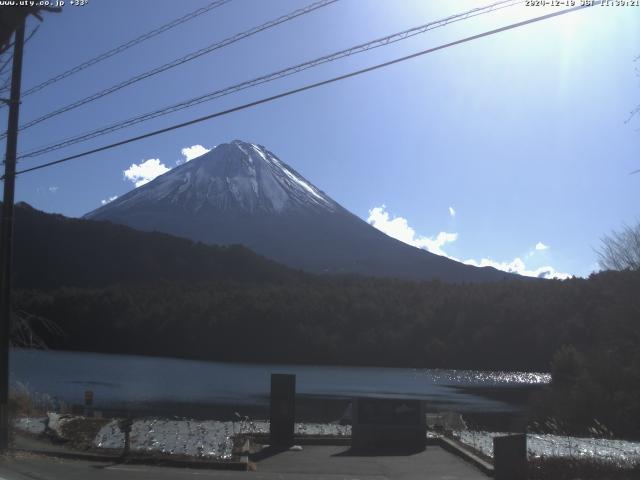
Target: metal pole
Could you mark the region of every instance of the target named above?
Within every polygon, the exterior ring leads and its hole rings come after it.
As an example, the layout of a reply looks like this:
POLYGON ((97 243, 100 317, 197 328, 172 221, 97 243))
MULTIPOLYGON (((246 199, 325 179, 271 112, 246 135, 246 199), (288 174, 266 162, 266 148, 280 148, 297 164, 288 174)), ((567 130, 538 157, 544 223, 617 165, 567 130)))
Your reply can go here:
POLYGON ((1 222, 0 243, 1 286, 0 291, 0 452, 8 450, 9 436, 8 400, 9 392, 9 346, 11 327, 11 268, 15 179, 18 130, 22 65, 25 24, 24 19, 15 31, 15 40, 13 54, 11 90, 5 162, 4 189, 1 222))

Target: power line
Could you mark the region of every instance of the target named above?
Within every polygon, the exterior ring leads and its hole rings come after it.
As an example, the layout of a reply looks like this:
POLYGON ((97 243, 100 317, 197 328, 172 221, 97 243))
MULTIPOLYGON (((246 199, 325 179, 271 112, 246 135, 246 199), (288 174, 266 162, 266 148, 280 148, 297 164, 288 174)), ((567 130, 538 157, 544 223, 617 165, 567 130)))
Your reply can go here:
MULTIPOLYGON (((320 0, 305 7, 294 11, 246 31, 240 33, 232 36, 155 68, 151 70, 135 76, 101 91, 41 116, 20 126, 20 130, 24 130, 49 119, 111 94, 131 85, 148 78, 176 67, 219 49, 226 47, 243 39, 291 20, 337 2, 339 0, 320 0)), ((4 138, 3 134, 0 138, 4 138)))
POLYGON ((8 56, 8 57, 3 63, 0 67, 0 73, 2 73, 5 69, 12 61, 13 57, 13 52, 12 54, 8 56))
MULTIPOLYGON (((13 61, 13 51, 0 67, 0 74, 2 74, 7 66, 13 61)), ((29 34, 24 41, 24 46, 28 43, 38 30, 40 25, 36 25, 29 34)), ((0 91, 9 89, 8 85, 10 81, 10 78, 7 78, 5 82, 8 87, 3 86, 0 91)), ((6 104, 0 103, 0 108, 6 104)))
POLYGON ((57 82, 83 70, 117 54, 121 53, 134 46, 163 33, 179 25, 221 6, 232 0, 216 0, 203 7, 191 12, 168 23, 146 33, 80 64, 33 87, 23 92, 22 96, 24 97, 43 89, 57 82))
POLYGON ((231 94, 259 85, 295 74, 308 69, 346 57, 403 40, 449 24, 522 3, 524 0, 504 0, 471 10, 380 38, 342 50, 253 79, 218 90, 157 110, 65 139, 54 144, 32 150, 22 154, 18 158, 22 159, 34 157, 78 143, 86 141, 143 122, 231 94))
POLYGON ((238 106, 150 132, 107 145, 36 166, 17 171, 16 175, 34 171, 73 160, 147 138, 236 112, 309 90, 367 73, 447 48, 538 22, 600 4, 599 1, 592 4, 585 4, 551 13, 505 26, 434 47, 392 60, 325 80, 287 91, 238 106))
POLYGON ((325 63, 402 40, 448 24, 521 3, 524 0, 503 0, 496 3, 475 9, 440 20, 416 27, 343 50, 254 79, 219 90, 151 112, 144 114, 69 138, 54 144, 32 150, 19 156, 18 158, 29 158, 85 141, 161 116, 168 114, 258 85, 282 78, 325 63))

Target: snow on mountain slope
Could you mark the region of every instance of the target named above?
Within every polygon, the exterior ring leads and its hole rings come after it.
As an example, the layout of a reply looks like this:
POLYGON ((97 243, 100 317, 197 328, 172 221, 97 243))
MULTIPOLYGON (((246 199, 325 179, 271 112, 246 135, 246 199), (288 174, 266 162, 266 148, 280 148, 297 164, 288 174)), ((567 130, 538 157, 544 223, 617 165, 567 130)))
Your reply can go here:
MULTIPOLYGON (((181 205, 186 211, 194 213, 207 208, 226 210, 243 210, 249 212, 277 213, 298 208, 326 209, 328 211, 335 211, 337 204, 291 168, 283 163, 274 155, 263 147, 237 140, 229 144, 222 144, 208 153, 180 166, 161 176, 148 184, 138 188, 111 203, 108 209, 133 209, 148 202, 156 202, 174 205, 181 205)), ((91 219, 103 208, 86 215, 91 219)))
POLYGON ((236 140, 230 143, 219 145, 208 153, 179 166, 148 183, 87 214, 86 218, 110 221, 149 231, 157 230, 210 244, 242 244, 265 256, 290 266, 318 273, 348 273, 416 279, 440 279, 446 281, 477 281, 496 280, 513 276, 494 269, 471 267, 407 245, 385 235, 345 209, 296 171, 263 146, 236 140))

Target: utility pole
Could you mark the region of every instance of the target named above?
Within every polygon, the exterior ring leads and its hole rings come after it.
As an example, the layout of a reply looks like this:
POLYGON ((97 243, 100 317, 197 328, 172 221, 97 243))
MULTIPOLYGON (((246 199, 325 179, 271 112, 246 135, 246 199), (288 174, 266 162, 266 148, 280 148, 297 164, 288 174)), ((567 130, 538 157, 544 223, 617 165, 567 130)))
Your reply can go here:
POLYGON ((4 190, 1 221, 0 244, 0 265, 1 277, 0 300, 0 452, 6 451, 9 446, 9 421, 8 414, 9 386, 9 351, 11 327, 11 275, 14 199, 16 163, 21 83, 23 49, 24 43, 25 19, 23 18, 15 31, 13 55, 11 91, 9 103, 9 113, 4 176, 4 190))

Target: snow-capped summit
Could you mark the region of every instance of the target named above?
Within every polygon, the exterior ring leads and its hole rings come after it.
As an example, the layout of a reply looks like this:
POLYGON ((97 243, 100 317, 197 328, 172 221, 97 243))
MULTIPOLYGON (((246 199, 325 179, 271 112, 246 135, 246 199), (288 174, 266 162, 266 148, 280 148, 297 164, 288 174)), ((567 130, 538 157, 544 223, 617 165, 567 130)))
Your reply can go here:
MULTIPOLYGON (((235 140, 230 143, 220 145, 207 153, 184 164, 160 176, 150 183, 136 189, 110 204, 108 210, 128 208, 151 201, 168 206, 180 207, 187 212, 195 213, 205 209, 218 209, 224 211, 241 210, 254 213, 281 213, 292 209, 309 208, 333 211, 337 205, 321 191, 315 187, 311 183, 265 148, 258 145, 235 140)), ((97 211, 86 215, 93 219, 97 211)))
POLYGON ((471 267, 407 245, 387 236, 346 210, 294 169, 261 145, 236 140, 218 146, 209 152, 175 168, 146 184, 87 214, 86 218, 123 224, 142 230, 156 230, 211 244, 242 244, 265 256, 290 266, 320 273, 350 273, 418 279, 437 278, 448 281, 471 281, 496 280, 510 275, 490 268, 471 267))

